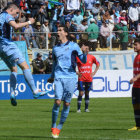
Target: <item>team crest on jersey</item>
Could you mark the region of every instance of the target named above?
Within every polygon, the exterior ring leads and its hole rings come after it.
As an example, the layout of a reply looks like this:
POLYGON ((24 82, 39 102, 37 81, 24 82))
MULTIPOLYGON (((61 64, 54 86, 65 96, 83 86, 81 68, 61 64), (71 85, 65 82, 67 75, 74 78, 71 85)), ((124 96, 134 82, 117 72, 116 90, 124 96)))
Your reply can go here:
POLYGON ((91 63, 91 61, 88 62, 91 63))

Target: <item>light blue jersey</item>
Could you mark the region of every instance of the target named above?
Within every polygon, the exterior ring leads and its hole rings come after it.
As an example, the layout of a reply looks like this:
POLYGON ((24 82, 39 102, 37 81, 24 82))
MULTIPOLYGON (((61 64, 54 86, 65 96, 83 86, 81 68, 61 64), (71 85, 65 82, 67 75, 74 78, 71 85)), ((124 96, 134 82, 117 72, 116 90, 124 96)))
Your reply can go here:
POLYGON ((50 77, 54 78, 55 76, 55 79, 60 78, 74 78, 78 77, 76 75, 75 67, 76 69, 76 56, 78 56, 79 57, 81 61, 86 62, 86 55, 82 53, 81 49, 80 48, 77 43, 71 42, 69 41, 64 44, 61 44, 54 46, 53 51, 53 69, 52 76, 50 77))
POLYGON ((0 15, 0 56, 7 65, 10 69, 11 68, 17 64, 20 64, 25 61, 25 60, 22 55, 20 51, 17 47, 15 43, 12 40, 12 28, 9 24, 10 21, 15 21, 15 19, 11 16, 13 15, 11 15, 6 12, 2 12, 0 15))
POLYGON ((2 12, 0 15, 0 40, 4 40, 7 41, 7 39, 10 40, 12 39, 12 28, 8 23, 11 21, 15 21, 15 20, 11 15, 6 12, 2 12))

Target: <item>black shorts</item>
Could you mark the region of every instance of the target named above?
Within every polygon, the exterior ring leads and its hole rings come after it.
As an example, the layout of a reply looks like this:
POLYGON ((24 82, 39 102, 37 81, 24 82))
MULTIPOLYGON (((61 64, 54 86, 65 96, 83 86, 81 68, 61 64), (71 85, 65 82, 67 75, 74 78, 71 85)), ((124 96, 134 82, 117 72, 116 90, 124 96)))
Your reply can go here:
POLYGON ((88 82, 78 81, 78 90, 83 91, 90 91, 92 86, 92 82, 88 82))
POLYGON ((132 104, 140 104, 140 88, 134 88, 133 86, 132 91, 132 104))

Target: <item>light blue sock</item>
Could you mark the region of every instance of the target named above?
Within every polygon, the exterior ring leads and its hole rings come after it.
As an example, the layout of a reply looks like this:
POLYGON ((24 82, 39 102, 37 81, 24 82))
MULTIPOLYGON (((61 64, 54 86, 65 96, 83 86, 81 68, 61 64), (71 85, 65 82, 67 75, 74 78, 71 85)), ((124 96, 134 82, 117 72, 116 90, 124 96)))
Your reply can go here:
POLYGON ((66 121, 66 119, 68 116, 70 108, 70 106, 67 106, 63 105, 63 109, 61 113, 60 123, 59 124, 57 127, 60 131, 61 130, 65 121, 66 121))
POLYGON ((54 104, 52 111, 52 128, 56 128, 56 122, 58 117, 60 105, 59 106, 56 104, 54 104))
POLYGON ((30 69, 27 69, 23 70, 23 72, 25 79, 32 91, 33 92, 35 92, 37 89, 35 85, 33 77, 31 73, 30 69))
POLYGON ((17 79, 17 72, 12 72, 10 76, 10 92, 13 93, 14 93, 16 87, 17 79))

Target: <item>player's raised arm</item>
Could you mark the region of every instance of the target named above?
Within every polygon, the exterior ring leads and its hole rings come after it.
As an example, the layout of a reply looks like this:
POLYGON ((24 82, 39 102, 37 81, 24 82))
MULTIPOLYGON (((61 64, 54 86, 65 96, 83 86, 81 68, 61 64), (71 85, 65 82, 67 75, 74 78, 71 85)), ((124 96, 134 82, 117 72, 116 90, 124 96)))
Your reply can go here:
POLYGON ((36 21, 35 20, 34 18, 30 18, 29 21, 22 23, 17 23, 14 21, 10 21, 9 24, 16 29, 21 28, 27 25, 32 24, 36 21))
POLYGON ((20 10, 18 6, 14 4, 10 4, 4 9, 6 10, 2 12, 4 13, 8 13, 5 18, 6 18, 6 22, 10 25, 16 29, 21 28, 29 24, 33 24, 35 21, 35 19, 33 18, 29 18, 29 21, 22 23, 16 23, 15 20, 16 19, 19 17, 20 10))

